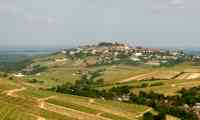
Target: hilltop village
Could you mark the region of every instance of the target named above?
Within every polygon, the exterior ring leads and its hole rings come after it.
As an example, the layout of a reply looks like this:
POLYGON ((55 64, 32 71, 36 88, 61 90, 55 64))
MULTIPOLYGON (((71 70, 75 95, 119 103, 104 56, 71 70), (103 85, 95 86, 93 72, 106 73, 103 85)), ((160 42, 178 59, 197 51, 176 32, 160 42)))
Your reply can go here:
POLYGON ((54 67, 59 67, 64 66, 72 61, 74 61, 70 64, 75 67, 87 68, 88 67, 94 67, 108 65, 129 65, 141 67, 141 66, 154 67, 171 67, 181 63, 188 62, 189 62, 193 65, 199 65, 199 63, 200 57, 198 56, 186 54, 183 50, 177 49, 173 49, 169 50, 167 49, 153 48, 137 47, 133 47, 127 44, 115 42, 101 42, 101 43, 94 45, 87 45, 69 49, 64 49, 50 55, 48 55, 52 57, 48 57, 42 60, 45 64, 36 64, 41 62, 34 61, 28 66, 20 71, 14 76, 18 77, 22 77, 26 74, 33 74, 40 75, 40 72, 44 71, 46 69, 51 66, 54 67))
MULTIPOLYGON (((88 65, 98 65, 107 64, 122 63, 137 64, 141 64, 153 66, 168 66, 181 62, 185 59, 189 59, 187 55, 181 50, 167 50, 156 48, 133 47, 132 47, 127 44, 120 43, 114 42, 116 43, 103 42, 96 45, 94 45, 82 46, 75 49, 70 49, 62 50, 61 53, 66 54, 72 58, 76 58, 83 59, 87 57, 91 57, 91 58, 86 60, 85 63, 88 65), (92 57, 93 56, 97 56, 96 57, 92 57)), ((65 58, 59 58, 55 60, 58 62, 64 61, 67 59, 65 58)))

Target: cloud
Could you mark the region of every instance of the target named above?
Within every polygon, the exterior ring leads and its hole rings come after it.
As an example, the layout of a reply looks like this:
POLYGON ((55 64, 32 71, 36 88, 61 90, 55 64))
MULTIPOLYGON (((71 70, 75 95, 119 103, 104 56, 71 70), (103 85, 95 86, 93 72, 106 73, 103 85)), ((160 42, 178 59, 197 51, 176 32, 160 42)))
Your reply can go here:
POLYGON ((36 23, 53 24, 63 24, 64 22, 64 18, 61 16, 51 16, 45 15, 33 14, 32 12, 28 11, 24 8, 20 8, 19 6, 16 6, 16 4, 8 2, 0 2, 0 15, 7 17, 8 16, 14 17, 16 20, 17 22, 17 20, 21 21, 21 20, 26 22, 30 24, 36 23))
POLYGON ((57 25, 64 24, 64 18, 63 17, 53 16, 42 16, 32 15, 28 14, 30 15, 24 15, 24 19, 29 23, 42 23, 46 24, 57 25))
POLYGON ((181 8, 185 8, 185 5, 184 0, 170 0, 169 5, 169 7, 181 8))
POLYGON ((150 12, 149 10, 150 14, 156 15, 154 14, 166 16, 171 15, 186 15, 186 14, 188 15, 190 11, 190 15, 192 10, 193 9, 188 9, 188 6, 190 5, 186 4, 186 1, 184 0, 152 0, 149 2, 150 6, 150 12))
POLYGON ((18 11, 20 10, 16 8, 17 7, 12 4, 2 3, 0 5, 0 13, 2 14, 6 14, 16 16, 18 11))

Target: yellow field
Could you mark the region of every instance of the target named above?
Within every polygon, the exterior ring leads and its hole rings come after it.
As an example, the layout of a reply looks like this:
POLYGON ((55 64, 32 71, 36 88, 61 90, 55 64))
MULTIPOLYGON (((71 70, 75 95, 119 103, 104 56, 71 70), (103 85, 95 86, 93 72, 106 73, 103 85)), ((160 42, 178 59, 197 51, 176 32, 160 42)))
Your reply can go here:
POLYGON ((140 91, 144 91, 148 92, 153 91, 159 93, 161 93, 167 95, 174 95, 178 93, 176 92, 182 89, 183 88, 187 88, 185 89, 197 86, 200 86, 200 80, 164 80, 162 81, 161 79, 161 83, 162 82, 165 84, 160 86, 155 86, 144 88, 136 88, 132 90, 134 93, 138 93, 140 91))
POLYGON ((28 86, 23 86, 23 80, 20 85, 12 81, 4 80, 0 82, 0 86, 2 87, 0 97, 0 104, 4 106, 0 110, 0 118, 12 119, 16 118, 16 120, 40 120, 38 119, 45 120, 91 120, 92 117, 95 120, 137 120, 136 116, 142 116, 143 112, 149 109, 148 107, 139 105, 124 103, 113 101, 107 101, 99 99, 95 99, 70 95, 66 95, 52 92, 44 91, 28 86))
POLYGON ((30 89, 18 93, 18 95, 28 98, 35 98, 39 99, 46 98, 50 98, 45 102, 49 103, 46 105, 51 108, 54 107, 61 111, 68 111, 72 116, 81 118, 84 117, 84 119, 89 120, 90 116, 97 117, 93 120, 104 118, 102 119, 119 120, 130 120, 134 119, 138 115, 148 109, 148 107, 143 106, 139 105, 123 103, 111 101, 107 101, 99 99, 95 99, 84 97, 83 97, 68 95, 59 94, 51 92, 45 92, 38 90, 39 91, 34 91, 30 89), (51 96, 55 96, 53 97, 51 98, 51 96))
POLYGON ((136 67, 132 66, 120 65, 115 65, 117 66, 112 66, 106 67, 106 71, 104 73, 102 77, 103 77, 106 83, 115 83, 127 78, 142 74, 148 73, 152 71, 153 70, 152 68, 144 67, 136 67))

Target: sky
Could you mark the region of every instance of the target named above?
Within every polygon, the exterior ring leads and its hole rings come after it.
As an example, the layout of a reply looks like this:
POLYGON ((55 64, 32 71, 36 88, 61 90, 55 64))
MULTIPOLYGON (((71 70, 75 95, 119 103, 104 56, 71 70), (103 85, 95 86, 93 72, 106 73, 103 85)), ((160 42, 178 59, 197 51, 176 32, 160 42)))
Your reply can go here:
POLYGON ((137 46, 153 46, 176 47, 200 47, 200 0, 0 0, 0 47, 29 47, 33 46, 40 47, 61 47, 74 46, 86 44, 93 44, 102 41, 116 41, 127 42, 132 45, 137 46))

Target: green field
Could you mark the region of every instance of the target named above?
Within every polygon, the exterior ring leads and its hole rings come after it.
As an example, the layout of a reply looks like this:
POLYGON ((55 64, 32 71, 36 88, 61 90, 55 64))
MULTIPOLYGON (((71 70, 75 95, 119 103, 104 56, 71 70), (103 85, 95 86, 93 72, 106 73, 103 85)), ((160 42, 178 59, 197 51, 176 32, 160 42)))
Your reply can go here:
POLYGON ((113 120, 119 120, 122 118, 128 120, 134 119, 136 115, 137 115, 149 108, 144 106, 131 104, 117 102, 111 101, 107 101, 99 99, 95 99, 94 102, 95 103, 90 103, 91 98, 75 96, 71 95, 56 94, 52 92, 45 92, 40 90, 38 91, 29 89, 26 91, 24 91, 17 93, 21 96, 28 97, 26 98, 31 97, 28 95, 31 95, 32 98, 44 98, 57 95, 55 96, 57 97, 47 100, 47 102, 52 104, 61 106, 75 110, 85 113, 95 115, 101 114, 99 115, 106 118, 106 115, 115 116, 115 119, 113 120))
POLYGON ((149 92, 152 91, 154 92, 163 94, 168 95, 173 95, 177 94, 177 92, 183 88, 191 88, 196 86, 200 86, 200 81, 199 79, 196 79, 192 80, 160 80, 144 81, 134 81, 126 83, 120 84, 115 84, 102 87, 99 87, 99 89, 109 89, 115 86, 122 86, 127 85, 133 87, 132 90, 132 92, 137 94, 138 93, 141 91, 149 92), (155 87, 154 85, 155 83, 155 87))
MULTIPOLYGON (((149 109, 148 107, 139 105, 124 103, 112 101, 107 101, 99 99, 95 99, 70 95, 66 95, 52 92, 45 91, 34 88, 35 87, 23 86, 27 89, 14 93, 13 92, 11 96, 11 91, 17 90, 21 88, 23 84, 16 83, 15 81, 2 80, 0 83, 2 93, 0 95, 0 104, 4 107, 1 107, 0 112, 1 117, 5 120, 36 120, 40 118, 47 120, 74 120, 78 119, 83 120, 90 120, 92 116, 94 120, 129 120, 136 119, 135 117, 140 114, 142 114, 145 110, 149 109), (44 101, 44 105, 42 108, 40 105, 42 102, 39 101, 43 99, 47 99, 44 101), (10 95, 8 94, 10 91, 10 95), (93 101, 91 104, 91 100, 93 101)), ((21 81, 22 83, 25 81, 21 81)))

